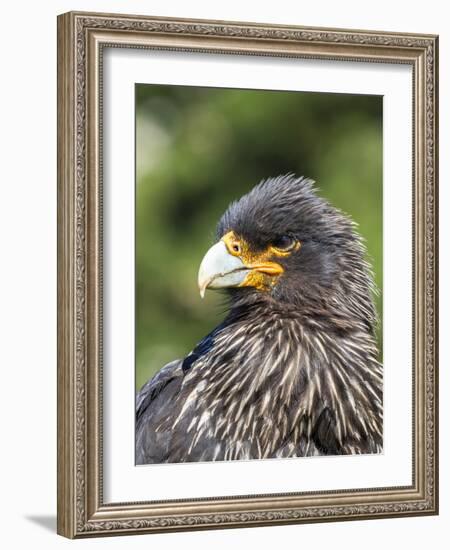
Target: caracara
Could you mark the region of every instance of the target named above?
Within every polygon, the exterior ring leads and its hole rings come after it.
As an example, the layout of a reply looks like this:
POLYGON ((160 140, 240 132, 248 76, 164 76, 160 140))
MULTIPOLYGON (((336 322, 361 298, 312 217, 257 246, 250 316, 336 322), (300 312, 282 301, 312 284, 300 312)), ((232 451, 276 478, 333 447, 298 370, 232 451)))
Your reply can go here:
POLYGON ((223 289, 228 296, 228 312, 224 320, 184 358, 169 363, 144 385, 136 398, 136 464, 257 459, 371 453, 382 451, 382 366, 379 362, 375 336, 376 316, 373 300, 375 288, 362 241, 350 219, 318 195, 311 180, 288 175, 263 180, 247 194, 229 206, 217 225, 217 241, 207 252, 200 265, 198 283, 201 295, 208 289, 223 289))

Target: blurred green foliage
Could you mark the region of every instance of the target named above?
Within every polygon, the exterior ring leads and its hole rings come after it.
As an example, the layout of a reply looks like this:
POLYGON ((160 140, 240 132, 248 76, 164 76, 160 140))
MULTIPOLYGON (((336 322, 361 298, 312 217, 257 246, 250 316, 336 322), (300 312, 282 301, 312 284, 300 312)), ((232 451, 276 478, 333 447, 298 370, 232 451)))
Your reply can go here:
POLYGON ((136 387, 140 388, 145 381, 169 361, 185 356, 224 316, 223 297, 209 291, 201 301, 196 283, 198 267, 205 252, 213 242, 216 223, 230 202, 244 194, 263 178, 291 172, 314 179, 321 194, 354 219, 364 237, 380 294, 377 298, 381 341, 382 292, 382 96, 244 90, 137 84, 136 92, 136 387))

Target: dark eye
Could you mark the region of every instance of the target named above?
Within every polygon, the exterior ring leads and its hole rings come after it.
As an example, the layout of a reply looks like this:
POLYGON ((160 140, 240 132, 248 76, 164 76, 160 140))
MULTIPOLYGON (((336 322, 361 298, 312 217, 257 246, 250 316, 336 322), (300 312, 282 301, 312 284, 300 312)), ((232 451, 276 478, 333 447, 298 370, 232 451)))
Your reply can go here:
POLYGON ((284 251, 288 251, 295 247, 296 241, 293 237, 287 235, 283 235, 278 237, 272 242, 273 246, 279 249, 284 251))

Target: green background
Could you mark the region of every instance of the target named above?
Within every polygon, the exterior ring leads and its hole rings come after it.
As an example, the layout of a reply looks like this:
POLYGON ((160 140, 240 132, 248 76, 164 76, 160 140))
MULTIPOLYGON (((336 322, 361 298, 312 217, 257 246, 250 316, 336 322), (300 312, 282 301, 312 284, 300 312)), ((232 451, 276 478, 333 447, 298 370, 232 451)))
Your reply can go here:
POLYGON ((381 350, 382 280, 382 96, 244 90, 137 84, 136 89, 136 387, 140 388, 145 381, 169 361, 185 356, 199 340, 214 328, 224 316, 224 302, 220 294, 208 291, 202 301, 196 284, 198 267, 205 252, 213 242, 216 223, 230 202, 244 194, 263 178, 291 172, 313 178, 320 193, 355 220, 365 241, 380 293, 376 300, 380 318, 379 337, 381 350))

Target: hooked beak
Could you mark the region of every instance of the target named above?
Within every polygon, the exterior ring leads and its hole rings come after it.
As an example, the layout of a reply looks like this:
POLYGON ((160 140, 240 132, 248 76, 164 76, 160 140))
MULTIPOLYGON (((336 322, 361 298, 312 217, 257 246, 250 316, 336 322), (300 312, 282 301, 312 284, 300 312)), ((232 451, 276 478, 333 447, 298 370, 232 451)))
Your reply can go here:
POLYGON ((249 271, 250 271, 239 257, 231 255, 228 251, 224 241, 221 240, 210 248, 205 255, 200 266, 198 276, 198 284, 201 296, 203 299, 206 288, 216 289, 230 287, 236 287, 243 283, 249 271))
POLYGON ((274 285, 279 275, 283 274, 284 268, 278 263, 269 260, 272 254, 271 250, 260 253, 249 253, 247 244, 236 236, 234 232, 230 232, 208 250, 201 263, 198 276, 198 284, 202 299, 207 288, 216 289, 231 287, 253 287, 260 290, 268 289, 274 285))

